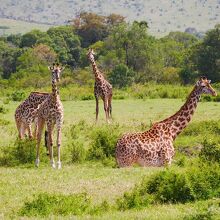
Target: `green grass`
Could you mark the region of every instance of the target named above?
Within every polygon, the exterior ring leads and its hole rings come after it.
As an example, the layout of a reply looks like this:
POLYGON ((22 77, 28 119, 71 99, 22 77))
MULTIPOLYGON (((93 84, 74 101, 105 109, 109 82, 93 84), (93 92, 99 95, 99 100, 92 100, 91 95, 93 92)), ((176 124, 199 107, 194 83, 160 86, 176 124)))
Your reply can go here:
MULTIPOLYGON (((105 199, 113 208, 117 198, 121 196, 127 191, 132 190, 135 185, 141 182, 144 176, 149 179, 156 173, 165 168, 147 168, 137 167, 125 169, 112 168, 111 166, 106 166, 99 162, 89 161, 85 161, 73 164, 69 159, 69 150, 70 144, 79 142, 86 150, 92 145, 92 139, 98 130, 107 129, 106 126, 102 102, 100 100, 100 114, 98 123, 95 125, 95 100, 88 101, 63 101, 65 113, 63 129, 63 138, 61 154, 63 162, 63 166, 62 170, 52 170, 49 165, 49 161, 46 157, 46 162, 42 162, 37 170, 34 166, 34 163, 22 164, 10 167, 4 166, 0 166, 0 218, 12 218, 19 219, 19 212, 24 206, 25 202, 29 202, 33 201, 41 194, 54 195, 68 196, 75 194, 86 193, 91 199, 91 204, 99 206, 105 199), (71 135, 70 129, 73 125, 76 127, 71 135)), ((113 100, 113 117, 112 128, 119 126, 119 133, 135 131, 147 130, 152 122, 161 120, 175 113, 183 105, 183 100, 179 99, 128 99, 124 100, 113 100)), ((77 218, 82 219, 87 218, 94 219, 182 219, 185 217, 192 220, 195 216, 206 215, 210 210, 220 216, 219 209, 219 200, 212 199, 193 203, 180 204, 152 205, 137 211, 135 210, 118 211, 114 208, 98 215, 86 213, 77 218)), ((174 143, 178 150, 181 146, 192 148, 203 143, 204 139, 215 139, 218 143, 218 133, 220 113, 219 111, 220 103, 216 102, 200 102, 192 121, 189 126, 176 140, 174 143), (208 129, 214 125, 215 130, 208 129), (198 133, 194 133, 199 126, 198 133)), ((0 105, 7 109, 4 113, 0 113, 0 133, 1 137, 0 142, 0 157, 9 145, 13 147, 17 134, 14 119, 14 111, 20 102, 11 102, 4 104, 2 99, 0 105)), ((184 157, 186 166, 190 166, 191 157, 176 154, 174 160, 178 161, 172 164, 172 169, 179 171, 185 171, 185 165, 182 167, 178 165, 179 161, 184 157)), ((69 215, 59 217, 70 219, 69 215)), ((57 217, 49 213, 50 218, 57 217)), ((45 152, 42 147, 41 157, 45 152)), ((36 147, 33 143, 33 151, 36 147)))

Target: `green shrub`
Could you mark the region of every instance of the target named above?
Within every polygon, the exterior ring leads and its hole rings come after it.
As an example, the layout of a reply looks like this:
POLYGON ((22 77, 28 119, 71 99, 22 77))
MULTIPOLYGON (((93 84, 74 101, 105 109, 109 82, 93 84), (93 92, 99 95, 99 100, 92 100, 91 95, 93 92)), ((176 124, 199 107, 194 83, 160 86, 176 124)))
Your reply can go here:
POLYGON ((190 182, 191 188, 193 192, 195 199, 199 200, 202 199, 208 199, 220 195, 220 187, 219 189, 220 183, 220 172, 219 165, 215 163, 211 164, 203 163, 200 160, 197 165, 190 168, 189 169, 187 175, 190 182))
POLYGON ((22 91, 16 91, 11 94, 11 99, 14 101, 20 101, 24 99, 25 97, 25 93, 22 91))
POLYGON ((144 193, 146 194, 141 193, 138 186, 136 186, 133 190, 132 192, 125 192, 123 196, 122 197, 117 199, 116 201, 116 205, 117 209, 121 210, 134 209, 139 209, 143 207, 147 207, 148 205, 152 203, 152 197, 150 194, 144 193))
POLYGON ((167 170, 161 172, 157 174, 152 178, 148 181, 142 183, 141 191, 149 193, 154 195, 156 201, 164 203, 170 202, 173 203, 179 203, 177 202, 183 203, 194 200, 194 196, 193 196, 187 176, 184 174, 173 171, 167 170))
POLYGON ((216 162, 220 163, 220 144, 212 141, 205 140, 202 145, 203 145, 203 149, 202 147, 200 154, 199 155, 199 157, 202 159, 209 162, 216 162))
POLYGON ((40 193, 34 200, 30 202, 26 202, 19 212, 20 217, 21 216, 37 216, 46 217, 53 214, 54 216, 59 215, 63 216, 70 215, 82 215, 82 214, 87 212, 89 209, 91 205, 91 200, 89 196, 85 193, 69 195, 56 195, 44 193, 40 193))
POLYGON ((36 157, 36 143, 35 141, 27 140, 18 140, 15 142, 15 146, 12 151, 12 155, 17 162, 23 164, 27 163, 31 163, 35 161, 36 157))
POLYGON ((208 199, 220 196, 220 171, 218 163, 212 165, 204 163, 203 165, 200 160, 199 162, 193 166, 184 171, 180 171, 170 170, 161 171, 150 178, 144 178, 140 184, 135 186, 131 192, 125 192, 123 196, 116 201, 117 207, 120 210, 124 210, 134 208, 140 208, 148 206, 149 204, 166 203, 184 203, 197 200, 208 199))
MULTIPOLYGON (((28 140, 24 139, 25 140, 16 140, 14 144, 12 146, 8 146, 2 149, 2 155, 0 158, 0 165, 3 166, 12 166, 24 164, 34 164, 34 162, 36 158, 36 141, 27 139, 28 140)), ((41 152, 43 151, 41 147, 40 152, 41 162, 48 161, 48 159, 45 152, 41 152)))
POLYGON ((94 130, 91 136, 91 137, 93 141, 88 151, 88 159, 91 160, 98 160, 105 161, 107 157, 109 159, 114 159, 115 155, 115 148, 117 140, 119 135, 119 131, 118 126, 102 126, 102 127, 95 129, 94 130))
POLYGON ((71 158, 71 162, 75 163, 76 162, 81 162, 85 161, 86 157, 86 150, 84 148, 82 143, 78 142, 72 142, 71 146, 70 144, 71 158))

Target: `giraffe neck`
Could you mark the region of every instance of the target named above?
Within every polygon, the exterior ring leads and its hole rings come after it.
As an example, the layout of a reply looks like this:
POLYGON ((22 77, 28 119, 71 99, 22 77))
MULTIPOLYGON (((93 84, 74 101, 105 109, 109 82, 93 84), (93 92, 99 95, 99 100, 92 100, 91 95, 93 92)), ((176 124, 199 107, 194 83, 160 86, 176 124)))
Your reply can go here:
POLYGON ((200 99, 200 92, 195 89, 197 88, 194 88, 192 92, 190 94, 187 100, 177 113, 167 119, 166 119, 163 121, 162 122, 166 123, 170 129, 170 136, 171 134, 173 141, 177 136, 188 124, 191 120, 194 113, 197 107, 198 103, 200 99))
POLYGON ((54 80, 52 80, 52 96, 54 101, 56 102, 56 101, 59 96, 59 92, 56 81, 54 80))
POLYGON ((95 74, 95 80, 98 80, 102 78, 102 76, 99 70, 98 69, 97 64, 96 66, 95 60, 91 59, 90 58, 91 65, 92 63, 93 70, 94 76, 95 74))

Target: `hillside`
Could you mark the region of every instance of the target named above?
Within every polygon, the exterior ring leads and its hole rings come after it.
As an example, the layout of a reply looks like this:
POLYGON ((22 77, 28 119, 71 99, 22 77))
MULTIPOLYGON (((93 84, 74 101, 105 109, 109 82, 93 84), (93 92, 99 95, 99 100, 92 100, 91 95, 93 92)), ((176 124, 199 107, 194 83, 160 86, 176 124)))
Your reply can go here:
MULTIPOLYGON (((87 11, 105 15, 112 13, 116 13, 125 16, 128 21, 139 20, 146 20, 149 24, 151 34, 152 33, 160 36, 168 33, 171 31, 184 31, 186 28, 191 27, 195 28, 199 31, 205 31, 213 27, 218 23, 220 23, 220 0, 194 0, 190 1, 178 0, 167 0, 163 1, 157 0, 150 0, 146 1, 142 0, 107 0, 103 1, 99 0, 67 0, 63 1, 59 0, 32 0, 34 1, 26 0, 9 0, 7 1, 2 1, 0 7, 0 18, 12 19, 22 21, 31 22, 32 26, 35 23, 50 25, 60 25, 66 23, 82 11, 87 11)), ((0 26, 4 25, 4 23, 0 21, 0 26)), ((5 28, 5 33, 9 33, 8 32, 5 28)))

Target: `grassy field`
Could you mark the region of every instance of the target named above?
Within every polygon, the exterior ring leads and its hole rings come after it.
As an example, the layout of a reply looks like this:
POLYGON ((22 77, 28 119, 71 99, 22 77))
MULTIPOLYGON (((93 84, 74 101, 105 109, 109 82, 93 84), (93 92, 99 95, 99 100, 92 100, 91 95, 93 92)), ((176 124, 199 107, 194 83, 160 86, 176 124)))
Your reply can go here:
MULTIPOLYGON (((34 161, 26 164, 19 164, 15 166, 8 166, 4 165, 0 166, 0 219, 9 218, 17 219, 21 218, 20 209, 25 206, 25 202, 34 200, 39 194, 44 193, 55 195, 72 195, 76 193, 86 193, 91 199, 92 206, 99 205, 105 200, 110 204, 111 208, 94 215, 90 213, 81 214, 74 217, 74 215, 61 215, 60 218, 73 219, 141 219, 202 219, 201 216, 213 211, 217 213, 213 219, 220 219, 219 199, 212 199, 183 204, 155 204, 139 210, 135 209, 121 211, 114 209, 116 199, 122 196, 124 192, 132 189, 135 185, 140 183, 143 177, 149 178, 156 173, 162 170, 170 169, 179 171, 183 171, 187 168, 179 166, 175 161, 170 168, 148 168, 136 167, 125 169, 119 169, 111 166, 107 166, 100 162, 89 161, 85 161, 81 163, 73 163, 68 159, 69 147, 72 142, 80 143, 85 148, 89 148, 92 143, 92 134, 98 129, 106 129, 103 106, 100 101, 100 115, 98 124, 95 124, 95 100, 87 101, 64 101, 65 117, 63 129, 63 139, 62 146, 63 166, 62 170, 52 170, 43 150, 41 156, 45 158, 38 169, 34 167, 34 161), (76 137, 70 136, 70 130, 74 127, 76 133, 76 137), (193 216, 196 218, 189 218, 193 216)), ((111 125, 109 125, 112 129, 119 130, 118 134, 125 132, 136 131, 148 129, 151 123, 165 118, 176 112, 180 108, 184 101, 179 99, 148 99, 144 100, 136 99, 130 99, 126 100, 113 100, 113 120, 111 125)), ((187 129, 176 139, 175 144, 177 149, 183 146, 191 148, 201 144, 205 139, 216 139, 218 135, 207 127, 205 126, 217 122, 217 128, 219 128, 220 109, 220 103, 216 102, 200 102, 192 121, 187 129), (195 131, 199 127, 204 129, 199 130, 198 135, 193 135, 195 131)), ((0 156, 2 156, 5 149, 14 144, 17 134, 14 122, 13 114, 19 102, 10 102, 6 105, 1 101, 0 106, 4 106, 6 113, 0 115, 1 122, 0 129, 0 147, 1 151, 0 156)), ((51 214, 48 217, 57 219, 59 216, 51 214)), ((34 216, 30 215, 31 218, 41 218, 42 216, 34 216)), ((179 152, 174 160, 179 161, 179 152)), ((186 156, 186 161, 192 160, 186 156)), ((33 144, 33 152, 35 147, 33 144)))

